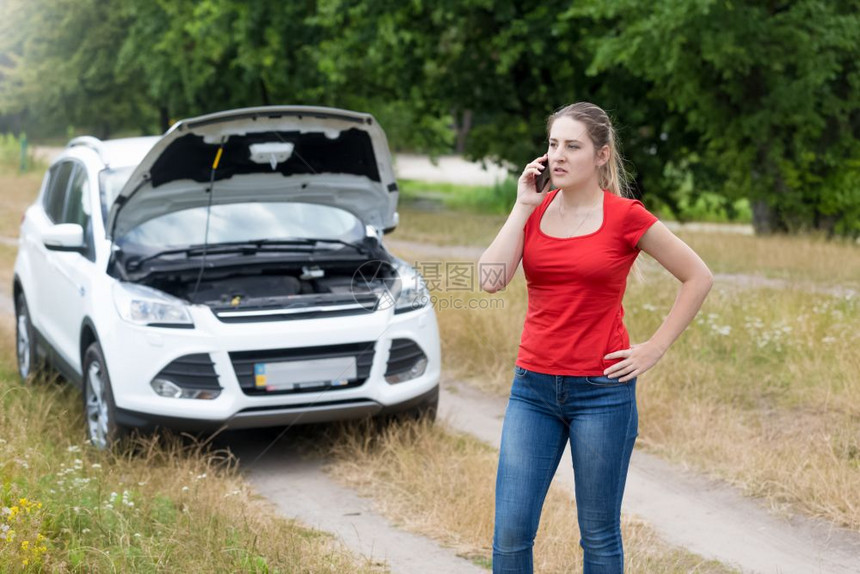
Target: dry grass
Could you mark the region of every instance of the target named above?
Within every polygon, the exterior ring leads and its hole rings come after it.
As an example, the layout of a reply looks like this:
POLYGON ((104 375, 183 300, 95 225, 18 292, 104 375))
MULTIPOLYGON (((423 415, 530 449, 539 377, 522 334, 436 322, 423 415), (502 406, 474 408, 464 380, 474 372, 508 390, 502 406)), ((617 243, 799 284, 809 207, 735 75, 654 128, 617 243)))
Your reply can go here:
MULTIPOLYGON (((860 531, 860 425, 860 356, 856 351, 860 338, 856 329, 860 315, 859 301, 789 290, 738 290, 718 287, 708 300, 702 314, 661 363, 643 378, 640 394, 642 441, 650 449, 671 459, 687 462, 731 481, 750 494, 764 497, 776 507, 802 511, 860 531)), ((656 298, 643 287, 632 289, 628 299, 629 321, 634 341, 648 337, 671 302, 667 298, 650 304, 656 298)))
POLYGON ((12 281, 14 269, 14 262, 17 255, 17 247, 9 245, 0 244, 0 295, 11 297, 12 291, 12 281))
MULTIPOLYGON (((442 425, 412 424, 390 428, 379 436, 363 425, 344 425, 332 431, 324 445, 318 447, 336 458, 328 468, 336 477, 374 499, 379 510, 389 518, 411 530, 436 539, 454 548, 459 554, 487 567, 491 564, 494 486, 498 452, 471 437, 446 431, 442 425)), ((578 571, 582 569, 582 556, 575 507, 569 494, 553 487, 547 496, 535 547, 535 571, 550 573, 578 571)), ((645 523, 624 515, 622 525, 627 572, 635 573, 733 572, 723 565, 665 545, 645 523)))
MULTIPOLYGON (((860 273, 857 266, 847 265, 848 261, 856 261, 860 255, 860 246, 846 241, 829 242, 819 237, 809 236, 796 237, 776 236, 763 238, 722 233, 692 232, 686 231, 678 234, 698 252, 715 273, 741 273, 788 279, 795 281, 814 281, 829 285, 838 284, 860 290, 860 273)), ((403 206, 400 210, 401 224, 391 237, 395 239, 424 242, 440 245, 468 245, 485 247, 492 241, 505 220, 504 216, 482 215, 443 211, 422 211, 403 206)))
POLYGON ((32 172, 22 175, 0 173, 0 295, 11 296, 11 289, 14 261, 17 254, 17 246, 6 242, 17 237, 22 216, 27 207, 31 204, 38 192, 42 177, 41 173, 32 172))
POLYGON ((234 460, 226 452, 212 452, 199 443, 176 439, 143 439, 126 454, 100 452, 83 443, 83 417, 79 393, 47 380, 25 387, 15 380, 9 326, 4 323, 2 334, 5 340, 0 361, 0 530, 9 525, 15 534, 0 536, 0 572, 282 572, 372 572, 376 569, 346 553, 329 535, 277 517, 269 506, 256 497, 239 476, 234 460))
POLYGON ((797 281, 812 281, 828 285, 840 285, 860 289, 860 267, 848 263, 860 259, 860 245, 846 241, 827 241, 819 236, 783 236, 759 237, 725 234, 683 232, 678 235, 693 248, 716 272, 754 274, 797 281))
MULTIPOLYGON (((698 319, 654 370, 642 377, 639 389, 640 445, 670 459, 687 462, 739 485, 749 494, 766 497, 776 508, 797 509, 860 530, 860 363, 856 327, 860 313, 857 301, 794 290, 753 290, 717 286, 698 319)), ((13 382, 11 350, 7 344, 1 364, 0 474, 16 493, 45 502, 48 519, 40 523, 51 540, 44 564, 56 572, 84 567, 87 571, 136 570, 220 571, 278 569, 285 571, 362 571, 328 537, 278 519, 247 490, 229 457, 177 442, 143 443, 137 457, 112 456, 81 446, 83 422, 77 395, 45 384, 27 390, 13 382), (56 488, 62 472, 72 480, 88 478, 99 488, 69 492, 56 488), (109 513, 105 507, 111 492, 129 491, 138 511, 116 504, 109 513)), ((409 528, 440 539, 481 563, 488 564, 492 522, 492 491, 497 453, 469 438, 447 434, 441 428, 418 429, 373 440, 364 432, 346 432, 328 443, 338 456, 333 472, 365 493, 387 493, 377 500, 383 512, 409 528)), ((488 391, 506 394, 526 307, 525 283, 520 273, 505 292, 492 295, 474 292, 435 293, 447 299, 500 301, 502 308, 438 309, 447 377, 467 380, 488 391)), ((790 280, 856 285, 860 251, 856 246, 793 238, 761 239, 710 234, 689 235, 684 238, 699 250, 715 271, 760 273, 790 280)), ((402 224, 394 238, 454 245, 487 245, 505 218, 445 213, 428 214, 401 210, 402 224)), ((566 493, 550 492, 535 553, 538 569, 548 573, 582 567, 574 510, 566 493)), ((723 572, 723 567, 663 546, 646 526, 626 516, 623 524, 629 572, 723 572)), ((625 303, 632 340, 648 338, 671 305, 678 285, 658 273, 647 273, 647 282, 631 284, 625 303)), ((39 178, 0 177, 0 191, 6 216, 0 235, 15 236, 21 211, 31 200, 39 178)), ((15 247, 0 249, 1 281, 8 285, 15 247)))
MULTIPOLYGON (((226 452, 212 452, 203 445, 175 438, 143 439, 125 454, 99 452, 84 444, 84 421, 78 392, 46 380, 27 387, 20 385, 14 370, 13 329, 10 320, 3 319, 0 332, 0 446, 0 509, 10 509, 0 516, 0 532, 9 527, 0 538, 0 571, 101 572, 376 572, 375 567, 346 553, 329 535, 278 517, 267 503, 255 496, 238 474, 235 462, 226 452)), ((38 191, 42 174, 0 175, 0 238, 17 237, 21 215, 38 191)), ((13 245, 0 245, 0 294, 10 295, 13 262, 18 249, 13 245)))
MULTIPOLYGON (((857 298, 815 293, 814 288, 860 287, 860 246, 810 237, 755 237, 685 232, 684 237, 717 272, 752 273, 784 279, 786 289, 765 289, 718 281, 697 320, 656 367, 642 378, 639 394, 641 412, 639 444, 668 458, 687 463, 731 481, 749 494, 765 497, 776 508, 805 512, 860 531, 860 359, 858 330, 860 307, 857 298)), ((527 304, 524 280, 520 272, 503 294, 437 292, 437 298, 496 299, 502 307, 460 311, 438 309, 445 361, 445 376, 466 381, 489 392, 507 394, 527 304)), ((633 342, 648 339, 671 307, 679 285, 654 262, 644 257, 645 282, 631 281, 625 301, 626 320, 633 342)), ((471 233, 476 237, 484 233, 476 228, 490 223, 477 221, 471 233)), ((438 213, 427 221, 439 221, 438 213)))
MULTIPOLYGON (((776 507, 802 511, 860 531, 860 406, 860 332, 860 302, 857 298, 808 293, 800 289, 752 289, 718 283, 693 324, 654 369, 642 377, 638 393, 641 412, 639 445, 673 460, 688 463, 733 482, 749 494, 765 497, 776 507)), ((496 299, 503 308, 458 311, 438 309, 446 377, 463 380, 486 391, 506 395, 526 309, 525 281, 519 273, 504 292, 491 295, 482 293, 437 293, 438 298, 496 299)), ((646 273, 643 283, 632 279, 625 299, 626 319, 633 342, 646 340, 658 327, 673 302, 679 284, 665 274, 646 273)), ((860 254, 844 265, 860 269, 860 254)))
POLYGON ((399 209, 400 221, 397 229, 392 235, 393 239, 432 243, 438 245, 488 245, 493 239, 505 220, 506 216, 476 214, 452 211, 424 211, 412 209, 402 205, 399 209))
POLYGON ((28 206, 34 201, 42 181, 43 173, 34 171, 23 175, 0 173, 0 217, 0 237, 17 237, 22 215, 28 206))

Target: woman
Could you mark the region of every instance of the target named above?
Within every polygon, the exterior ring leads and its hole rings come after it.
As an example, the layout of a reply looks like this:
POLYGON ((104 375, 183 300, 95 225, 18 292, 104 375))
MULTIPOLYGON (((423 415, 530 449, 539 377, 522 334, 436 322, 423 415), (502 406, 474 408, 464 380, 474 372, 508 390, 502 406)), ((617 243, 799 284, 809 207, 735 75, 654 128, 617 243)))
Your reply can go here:
POLYGON ((705 263, 637 201, 625 198, 624 170, 609 117, 600 107, 582 101, 560 109, 548 119, 549 144, 547 154, 527 164, 518 181, 517 200, 505 224, 480 259, 479 269, 504 269, 494 282, 482 276, 482 288, 492 293, 508 284, 521 259, 528 285, 529 304, 516 363, 514 380, 504 422, 497 478, 493 573, 532 573, 532 548, 545 495, 568 439, 571 445, 577 510, 585 573, 623 573, 620 509, 630 456, 639 430, 635 391, 637 377, 655 365, 696 315, 714 280, 705 263), (624 325, 622 302, 628 272, 641 249, 653 257, 682 283, 676 301, 666 319, 649 340, 631 345, 624 325), (552 188, 536 190, 535 179, 545 169, 550 169, 552 188))

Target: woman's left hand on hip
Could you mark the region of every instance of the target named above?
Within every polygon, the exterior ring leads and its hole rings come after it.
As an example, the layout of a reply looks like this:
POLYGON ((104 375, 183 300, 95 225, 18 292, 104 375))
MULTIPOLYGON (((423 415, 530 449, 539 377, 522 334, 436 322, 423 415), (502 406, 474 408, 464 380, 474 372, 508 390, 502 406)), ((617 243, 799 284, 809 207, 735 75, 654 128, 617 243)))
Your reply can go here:
POLYGON ((622 382, 626 382, 642 374, 655 365, 663 355, 663 351, 651 342, 634 344, 628 349, 616 351, 605 355, 604 360, 623 359, 604 370, 606 377, 617 378, 622 382))

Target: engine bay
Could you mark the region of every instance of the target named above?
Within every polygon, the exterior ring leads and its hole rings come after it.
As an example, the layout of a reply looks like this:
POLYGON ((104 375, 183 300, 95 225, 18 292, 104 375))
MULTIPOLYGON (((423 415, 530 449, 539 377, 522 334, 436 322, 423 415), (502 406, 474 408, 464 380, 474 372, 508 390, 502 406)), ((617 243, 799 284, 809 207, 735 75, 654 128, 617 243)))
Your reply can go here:
POLYGON ((152 273, 140 283, 194 304, 206 305, 223 321, 281 319, 286 315, 305 316, 309 313, 346 314, 375 311, 380 301, 396 297, 399 284, 397 273, 391 262, 376 260, 358 262, 293 266, 288 265, 270 266, 244 266, 207 270, 199 281, 190 273, 152 273))

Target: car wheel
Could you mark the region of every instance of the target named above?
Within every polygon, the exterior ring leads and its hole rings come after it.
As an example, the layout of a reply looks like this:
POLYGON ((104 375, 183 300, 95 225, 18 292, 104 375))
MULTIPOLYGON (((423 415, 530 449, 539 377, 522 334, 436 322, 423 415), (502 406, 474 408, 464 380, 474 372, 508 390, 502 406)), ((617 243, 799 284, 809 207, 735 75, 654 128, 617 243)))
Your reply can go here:
POLYGON ((84 376, 83 395, 88 437, 90 441, 96 448, 103 449, 109 448, 125 435, 125 429, 116 422, 116 406, 114 400, 109 376, 102 351, 98 343, 93 343, 88 347, 84 356, 83 369, 84 376))
POLYGON ((35 335, 25 297, 22 291, 17 297, 15 306, 16 316, 16 349, 18 372, 22 381, 27 382, 37 370, 37 352, 35 335))

